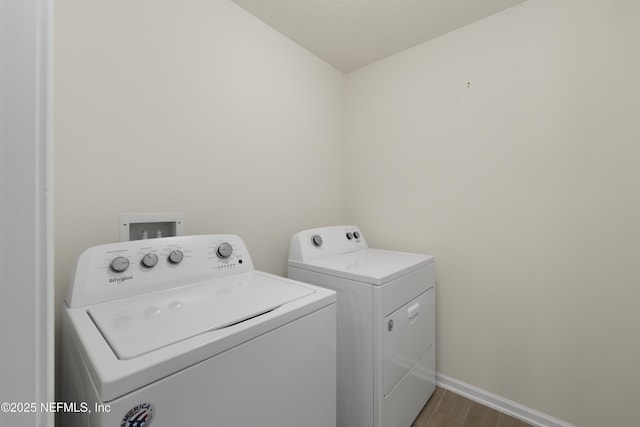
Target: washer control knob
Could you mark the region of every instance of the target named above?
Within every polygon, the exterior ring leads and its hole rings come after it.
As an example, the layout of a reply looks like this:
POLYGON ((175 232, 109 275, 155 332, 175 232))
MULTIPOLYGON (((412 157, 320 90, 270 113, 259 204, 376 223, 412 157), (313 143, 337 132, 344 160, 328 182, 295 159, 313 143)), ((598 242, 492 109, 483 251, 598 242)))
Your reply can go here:
POLYGON ((127 270, 129 266, 129 261, 126 257, 120 256, 118 256, 111 261, 110 268, 113 272, 120 273, 121 273, 127 270))
POLYGON ((182 261, 184 256, 182 252, 179 250, 172 250, 168 257, 168 261, 172 264, 178 264, 182 261))
POLYGON ((346 236, 348 240, 352 240, 353 238, 353 234, 352 232, 348 232, 347 231, 346 236))
POLYGON ((313 235, 311 238, 312 243, 315 247, 319 247, 323 244, 323 240, 321 236, 319 235, 313 235))
POLYGON ((358 231, 355 231, 354 230, 353 235, 357 240, 360 236, 360 233, 358 231))
POLYGON ((229 258, 233 252, 233 250, 232 246, 228 242, 224 242, 219 245, 216 250, 216 254, 219 258, 224 259, 229 258))
POLYGON ((147 268, 151 268, 155 266, 156 265, 158 261, 158 257, 156 254, 152 253, 146 253, 141 260, 141 264, 145 267, 147 268))

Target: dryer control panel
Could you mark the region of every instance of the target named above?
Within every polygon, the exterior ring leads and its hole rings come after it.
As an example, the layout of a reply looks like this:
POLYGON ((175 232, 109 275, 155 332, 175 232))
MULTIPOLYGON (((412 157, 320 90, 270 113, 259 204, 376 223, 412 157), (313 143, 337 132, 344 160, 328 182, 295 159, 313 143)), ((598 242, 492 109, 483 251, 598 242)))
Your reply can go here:
POLYGON ((252 271, 254 267, 245 244, 238 235, 209 235, 187 236, 131 241, 95 246, 82 253, 77 263, 75 273, 65 300, 69 307, 79 307, 142 294, 154 291, 170 289, 194 283, 252 271))
POLYGON ((294 235, 290 245, 289 259, 295 261, 307 262, 313 260, 364 249, 368 247, 365 239, 361 231, 357 226, 349 225, 343 226, 333 226, 304 230, 294 235))

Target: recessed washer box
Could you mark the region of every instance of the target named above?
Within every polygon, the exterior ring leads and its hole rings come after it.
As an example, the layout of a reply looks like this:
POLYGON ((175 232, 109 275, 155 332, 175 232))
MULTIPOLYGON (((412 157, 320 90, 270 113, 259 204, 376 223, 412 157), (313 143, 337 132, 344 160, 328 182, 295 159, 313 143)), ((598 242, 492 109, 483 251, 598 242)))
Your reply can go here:
POLYGON ((128 241, 166 237, 183 236, 183 226, 184 222, 182 213, 128 213, 120 215, 120 241, 128 241))

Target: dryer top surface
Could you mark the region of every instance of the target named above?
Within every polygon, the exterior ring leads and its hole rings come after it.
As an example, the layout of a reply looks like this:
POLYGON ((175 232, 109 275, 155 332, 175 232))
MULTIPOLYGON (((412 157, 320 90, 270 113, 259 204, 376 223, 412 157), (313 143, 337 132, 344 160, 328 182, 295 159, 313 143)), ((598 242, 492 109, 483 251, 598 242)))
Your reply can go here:
POLYGON ((289 260, 289 266, 345 278, 374 285, 382 285, 389 282, 410 272, 434 262, 433 256, 428 255, 400 252, 380 249, 368 248, 349 253, 337 255, 305 262, 289 260))

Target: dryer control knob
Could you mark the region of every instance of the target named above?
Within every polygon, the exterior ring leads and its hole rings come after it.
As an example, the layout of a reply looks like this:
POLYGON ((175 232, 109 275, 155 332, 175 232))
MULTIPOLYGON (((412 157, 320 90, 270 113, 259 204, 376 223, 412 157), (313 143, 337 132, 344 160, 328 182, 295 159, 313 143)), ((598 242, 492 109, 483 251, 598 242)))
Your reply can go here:
POLYGON ((311 238, 312 244, 317 247, 319 247, 323 244, 323 240, 321 236, 319 235, 313 235, 311 238))
POLYGON ((232 247, 229 243, 225 242, 220 244, 216 250, 216 254, 219 258, 224 259, 229 258, 233 252, 233 248, 232 247))
POLYGON ((158 257, 156 254, 152 253, 146 253, 141 260, 141 264, 145 267, 147 268, 151 268, 155 266, 156 265, 158 261, 158 257))
POLYGON ((172 250, 168 257, 168 261, 172 264, 179 264, 183 259, 183 253, 179 250, 172 250))
POLYGON ((125 257, 120 256, 115 258, 111 261, 110 268, 113 272, 120 273, 121 273, 127 270, 129 266, 129 260, 125 257))

